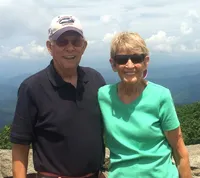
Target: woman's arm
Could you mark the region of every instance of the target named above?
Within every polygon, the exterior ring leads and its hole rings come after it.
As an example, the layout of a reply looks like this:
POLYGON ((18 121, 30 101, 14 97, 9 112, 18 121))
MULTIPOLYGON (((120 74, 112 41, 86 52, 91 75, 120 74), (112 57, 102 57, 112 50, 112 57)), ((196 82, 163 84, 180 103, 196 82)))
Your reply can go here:
POLYGON ((25 145, 13 144, 12 149, 12 165, 13 177, 16 178, 26 178, 28 162, 29 145, 25 145))
POLYGON ((178 128, 170 131, 165 131, 165 134, 167 139, 169 143, 172 148, 173 156, 177 167, 179 172, 180 178, 192 178, 192 176, 189 161, 189 155, 186 147, 183 140, 182 135, 181 129, 179 126, 178 128))

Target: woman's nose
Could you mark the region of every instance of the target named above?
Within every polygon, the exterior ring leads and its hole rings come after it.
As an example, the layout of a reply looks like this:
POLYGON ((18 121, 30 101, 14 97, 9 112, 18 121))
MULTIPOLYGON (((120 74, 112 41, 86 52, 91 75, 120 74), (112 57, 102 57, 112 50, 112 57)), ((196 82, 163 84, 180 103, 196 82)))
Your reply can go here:
POLYGON ((126 64, 127 67, 134 67, 136 65, 130 60, 132 59, 128 59, 127 63, 126 64))

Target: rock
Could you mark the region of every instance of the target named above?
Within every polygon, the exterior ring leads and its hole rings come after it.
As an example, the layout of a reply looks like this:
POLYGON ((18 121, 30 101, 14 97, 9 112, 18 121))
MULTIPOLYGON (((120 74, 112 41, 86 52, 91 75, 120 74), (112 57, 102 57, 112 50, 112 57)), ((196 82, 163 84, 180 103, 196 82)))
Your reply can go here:
MULTIPOLYGON (((196 144, 198 145, 192 145, 186 146, 188 150, 189 154, 190 164, 192 172, 193 178, 200 178, 200 144, 196 144)), ((110 150, 106 149, 105 165, 106 169, 108 167, 109 161, 109 151, 110 150)), ((107 173, 106 174, 107 176, 107 173)))
MULTIPOLYGON (((11 150, 0 150, 0 178, 8 177, 12 177, 12 157, 11 150)), ((27 174, 30 174, 35 173, 35 172, 32 160, 32 150, 30 150, 29 155, 29 162, 28 167, 27 174)))
POLYGON ((200 176, 200 144, 196 144, 198 145, 193 145, 187 146, 188 151, 189 153, 190 161, 190 165, 192 170, 193 176, 193 178, 199 178, 200 176))
MULTIPOLYGON (((190 159, 190 163, 193 175, 193 178, 200 178, 200 144, 196 145, 193 145, 187 146, 187 148, 189 152, 190 159)), ((12 164, 11 160, 12 160, 11 150, 0 150, 0 178, 11 177, 12 177, 12 164)), ((27 178, 30 177, 34 177, 35 172, 32 160, 32 150, 30 150, 29 155, 29 161, 27 174, 28 174, 27 178)), ((108 149, 106 149, 105 163, 104 167, 107 168, 109 164, 109 157, 110 153, 108 149)), ((105 175, 107 175, 107 172, 105 172, 105 175)))

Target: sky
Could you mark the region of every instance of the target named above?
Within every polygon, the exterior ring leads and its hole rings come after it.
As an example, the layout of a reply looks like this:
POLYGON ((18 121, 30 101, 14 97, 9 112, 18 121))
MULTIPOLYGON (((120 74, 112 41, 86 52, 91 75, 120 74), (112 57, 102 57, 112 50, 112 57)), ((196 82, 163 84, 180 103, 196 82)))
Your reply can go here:
POLYGON ((31 69, 38 70, 48 64, 51 58, 46 49, 45 43, 48 37, 47 33, 51 20, 56 16, 62 14, 68 14, 76 16, 81 21, 88 44, 88 46, 83 57, 81 64, 85 65, 89 65, 93 67, 104 67, 108 65, 110 42, 114 34, 123 31, 129 31, 138 32, 145 40, 150 51, 151 62, 154 64, 164 65, 170 63, 174 63, 195 62, 199 61, 200 51, 200 0, 153 0, 149 1, 145 0, 92 0, 61 0, 57 1, 53 0, 0 0, 0 67, 0 74, 6 73, 13 71, 13 75, 19 73, 24 73, 31 69))

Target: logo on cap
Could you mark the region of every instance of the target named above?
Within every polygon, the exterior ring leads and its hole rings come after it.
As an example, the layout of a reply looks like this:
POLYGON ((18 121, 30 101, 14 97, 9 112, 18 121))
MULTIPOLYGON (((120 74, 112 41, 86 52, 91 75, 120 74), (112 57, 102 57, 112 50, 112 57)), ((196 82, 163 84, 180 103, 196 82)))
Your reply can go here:
POLYGON ((69 24, 67 25, 72 24, 76 21, 71 17, 67 16, 66 16, 62 17, 58 20, 58 23, 64 25, 69 24))

